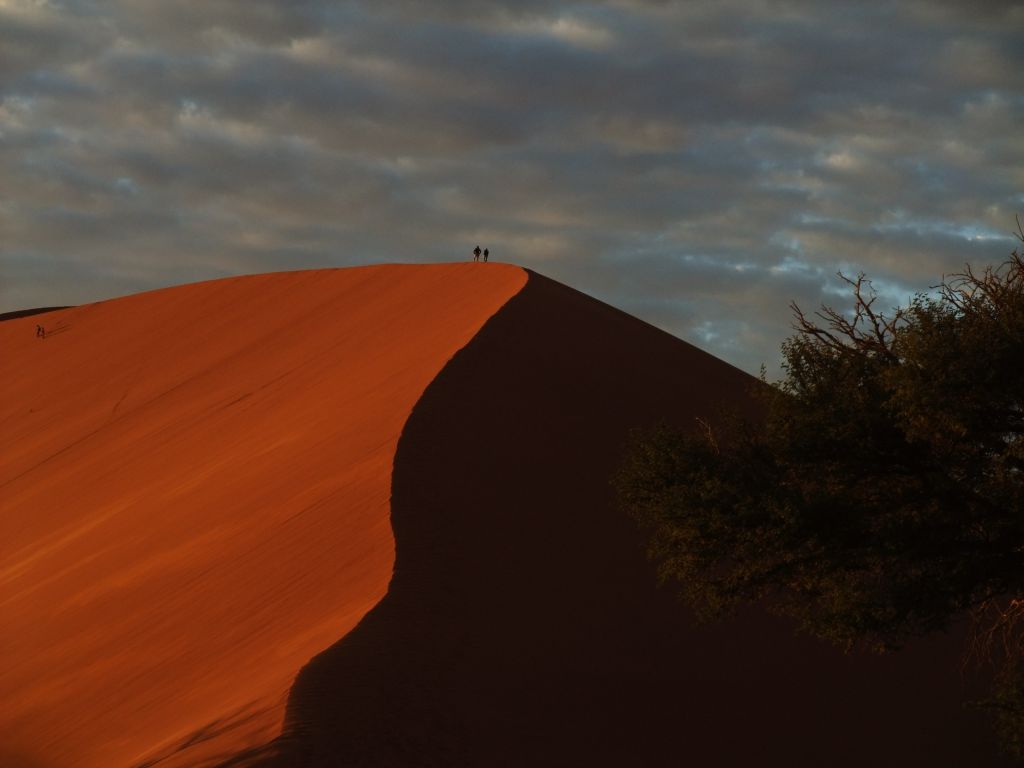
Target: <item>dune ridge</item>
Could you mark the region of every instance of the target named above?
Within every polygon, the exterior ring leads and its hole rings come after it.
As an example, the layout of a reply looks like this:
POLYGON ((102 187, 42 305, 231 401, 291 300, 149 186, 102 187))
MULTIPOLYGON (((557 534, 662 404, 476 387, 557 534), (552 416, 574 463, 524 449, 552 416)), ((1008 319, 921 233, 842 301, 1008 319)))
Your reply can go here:
POLYGON ((533 272, 528 282, 443 369, 416 404, 399 440, 393 476, 392 523, 396 539, 395 573, 387 594, 346 637, 313 659, 301 672, 290 695, 287 724, 274 755, 251 761, 262 768, 452 766, 750 766, 1002 766, 982 714, 962 707, 966 690, 959 674, 960 637, 933 637, 891 657, 845 656, 819 641, 793 635, 792 625, 752 610, 723 625, 697 627, 667 589, 657 590, 640 531, 615 506, 608 482, 629 429, 666 420, 683 426, 714 413, 718 401, 748 407, 751 377, 657 329, 533 272))
POLYGON ((552 280, 508 266, 463 264, 378 267, 254 276, 186 286, 55 312, 47 316, 48 340, 34 339, 31 317, 0 324, 0 425, 0 659, 0 765, 13 768, 420 766, 488 766, 1001 765, 980 713, 963 710, 957 637, 935 637, 891 658, 847 657, 754 610, 722 626, 696 627, 667 590, 656 590, 640 532, 615 508, 608 482, 629 429, 665 419, 686 426, 724 402, 745 406, 752 378, 684 342, 552 280))
POLYGON ((289 686, 302 664, 345 634, 382 595, 391 577, 394 544, 388 520, 395 443, 413 405, 437 372, 527 280, 524 271, 504 264, 371 267, 260 275, 178 287, 47 313, 47 339, 35 339, 32 316, 0 324, 0 421, 3 438, 0 468, 0 764, 12 768, 116 768, 120 766, 202 766, 254 755, 280 731, 289 686))

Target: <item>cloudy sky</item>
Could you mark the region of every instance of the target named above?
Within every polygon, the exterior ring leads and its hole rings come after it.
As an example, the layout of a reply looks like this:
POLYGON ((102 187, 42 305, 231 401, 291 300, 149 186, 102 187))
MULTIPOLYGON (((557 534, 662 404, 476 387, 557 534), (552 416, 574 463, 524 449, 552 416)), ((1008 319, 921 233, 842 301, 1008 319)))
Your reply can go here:
POLYGON ((537 0, 203 0, 0 0, 0 310, 91 301, 171 284, 260 271, 401 261, 425 262, 467 259, 474 244, 594 295, 756 373, 762 361, 777 372, 779 342, 789 333, 789 303, 846 305, 835 271, 866 271, 891 306, 965 264, 999 263, 1013 247, 1014 214, 1024 211, 1024 8, 1013 2, 770 2, 766 0, 612 0, 580 2, 537 0))

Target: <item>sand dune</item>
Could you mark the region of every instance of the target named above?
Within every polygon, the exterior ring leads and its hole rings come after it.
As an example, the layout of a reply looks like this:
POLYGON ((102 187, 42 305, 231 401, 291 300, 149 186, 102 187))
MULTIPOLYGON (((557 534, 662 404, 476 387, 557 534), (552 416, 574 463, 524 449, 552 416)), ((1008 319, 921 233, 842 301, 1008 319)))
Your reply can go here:
POLYGON ((442 371, 418 402, 399 442, 394 475, 392 519, 397 547, 395 574, 387 595, 350 634, 303 670, 292 693, 282 754, 262 766, 484 766, 491 768, 534 766, 806 766, 958 766, 999 765, 986 725, 979 713, 963 711, 958 638, 934 638, 893 657, 845 657, 821 642, 795 637, 790 625, 753 611, 724 626, 695 627, 669 592, 656 590, 640 535, 614 505, 607 482, 629 428, 667 418, 682 425, 713 412, 719 399, 744 404, 751 378, 693 347, 569 288, 532 273, 527 284, 442 371))
POLYGON ((36 340, 32 318, 0 323, 0 416, 5 444, 0 459, 0 765, 45 768, 69 766, 482 766, 998 766, 982 717, 963 710, 957 638, 936 638, 889 658, 848 658, 755 611, 722 626, 696 628, 668 591, 656 589, 639 531, 615 508, 608 480, 629 429, 664 419, 688 425, 722 401, 745 404, 751 377, 677 339, 551 280, 509 266, 464 264, 289 273, 198 284, 47 314, 50 339, 36 340))
POLYGON ((385 592, 392 571, 393 541, 387 517, 395 442, 414 403, 442 366, 526 280, 518 268, 493 264, 380 267, 266 275, 202 283, 49 313, 46 340, 35 339, 35 317, 0 323, 0 421, 3 439, 0 472, 0 765, 46 768, 204 765, 266 742, 279 732, 288 690, 300 666, 346 633, 385 592))

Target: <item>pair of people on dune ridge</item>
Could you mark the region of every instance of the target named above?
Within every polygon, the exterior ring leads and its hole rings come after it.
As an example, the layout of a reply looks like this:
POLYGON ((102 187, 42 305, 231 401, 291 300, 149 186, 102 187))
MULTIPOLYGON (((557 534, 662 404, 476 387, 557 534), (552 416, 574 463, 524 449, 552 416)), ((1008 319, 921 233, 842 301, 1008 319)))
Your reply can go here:
MULTIPOLYGON (((478 244, 473 251, 474 262, 479 262, 481 258, 481 250, 478 244)), ((487 262, 489 258, 489 249, 486 248, 482 251, 483 261, 487 262)))

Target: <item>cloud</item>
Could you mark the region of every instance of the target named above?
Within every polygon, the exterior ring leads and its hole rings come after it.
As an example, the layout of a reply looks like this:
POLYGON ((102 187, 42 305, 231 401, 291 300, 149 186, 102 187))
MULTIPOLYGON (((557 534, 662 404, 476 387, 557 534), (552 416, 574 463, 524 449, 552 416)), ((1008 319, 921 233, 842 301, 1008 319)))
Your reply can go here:
POLYGON ((844 300, 835 271, 868 272, 896 302, 964 265, 1000 261, 1012 246, 1013 214, 1024 208, 1023 53, 1015 34, 1024 18, 1015 2, 945 3, 856 4, 837 9, 803 1, 671 2, 667 0, 362 2, 212 0, 186 9, 156 0, 4 0, 0 8, 0 309, 86 301, 182 281, 247 272, 399 260, 424 261, 463 258, 478 241, 498 257, 530 266, 624 308, 755 373, 762 361, 777 371, 779 341, 789 332, 789 301, 809 307, 844 300))

